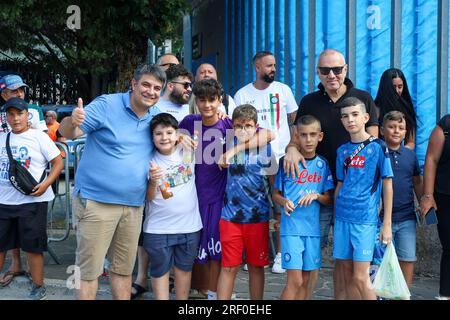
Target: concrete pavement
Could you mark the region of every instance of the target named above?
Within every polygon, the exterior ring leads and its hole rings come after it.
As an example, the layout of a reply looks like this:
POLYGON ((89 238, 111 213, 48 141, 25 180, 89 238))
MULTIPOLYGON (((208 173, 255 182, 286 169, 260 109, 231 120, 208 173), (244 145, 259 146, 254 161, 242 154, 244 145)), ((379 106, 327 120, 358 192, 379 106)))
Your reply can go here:
MULTIPOLYGON (((45 280, 47 288, 48 300, 74 300, 74 291, 67 287, 67 282, 73 274, 70 268, 74 263, 75 259, 74 255, 76 244, 75 234, 71 232, 70 236, 65 240, 61 242, 51 242, 49 246, 56 255, 61 264, 57 265, 48 253, 45 253, 45 280)), ((323 267, 319 277, 318 285, 313 298, 315 300, 329 300, 333 299, 332 264, 330 260, 330 249, 323 250, 323 267)), ((411 300, 431 300, 438 295, 439 285, 439 279, 434 276, 416 275, 411 290, 412 295, 411 300)), ((0 289, 0 300, 21 300, 26 298, 29 292, 30 284, 28 278, 22 276, 15 278, 13 282, 8 286, 0 289)), ((269 300, 278 300, 286 281, 286 274, 272 274, 267 267, 265 274, 265 290, 264 299, 269 300)), ((248 273, 241 270, 238 274, 234 290, 237 300, 248 299, 248 273)), ((99 290, 97 298, 100 300, 107 300, 111 299, 111 295, 108 283, 108 278, 103 277, 100 280, 99 290)), ((152 294, 149 292, 142 296, 143 301, 152 299, 152 294)), ((10 261, 8 256, 3 272, 6 270, 9 265, 10 261)))

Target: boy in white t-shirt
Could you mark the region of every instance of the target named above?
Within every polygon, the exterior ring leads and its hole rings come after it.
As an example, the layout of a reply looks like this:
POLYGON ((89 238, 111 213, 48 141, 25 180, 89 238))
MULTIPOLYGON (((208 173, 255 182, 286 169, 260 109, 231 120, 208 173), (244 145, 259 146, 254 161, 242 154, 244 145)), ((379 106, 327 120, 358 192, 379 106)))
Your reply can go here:
POLYGON ((147 194, 147 203, 143 229, 144 235, 144 241, 143 245, 149 256, 152 287, 156 300, 169 300, 169 276, 172 266, 174 270, 176 300, 188 300, 191 278, 192 266, 197 255, 202 225, 199 209, 194 175, 195 163, 192 150, 187 150, 178 145, 178 122, 173 116, 167 113, 160 113, 153 118, 150 125, 153 139, 156 150, 150 164, 150 177, 147 194))
POLYGON ((63 163, 59 150, 51 139, 43 131, 28 128, 28 104, 20 98, 10 98, 3 108, 6 113, 8 123, 13 131, 8 134, 0 134, 0 271, 3 267, 6 252, 11 249, 19 247, 26 252, 32 280, 32 288, 29 298, 35 300, 41 300, 46 298, 46 290, 44 284, 44 257, 43 253, 47 248, 47 202, 53 200, 54 196, 51 185, 59 175, 63 167, 63 163), (13 158, 20 163, 29 171, 36 181, 40 181, 49 162, 52 164, 52 169, 46 178, 36 186, 30 195, 24 195, 13 187, 9 180, 8 168, 10 164, 6 148, 6 142, 8 135, 10 139, 10 147, 13 158))

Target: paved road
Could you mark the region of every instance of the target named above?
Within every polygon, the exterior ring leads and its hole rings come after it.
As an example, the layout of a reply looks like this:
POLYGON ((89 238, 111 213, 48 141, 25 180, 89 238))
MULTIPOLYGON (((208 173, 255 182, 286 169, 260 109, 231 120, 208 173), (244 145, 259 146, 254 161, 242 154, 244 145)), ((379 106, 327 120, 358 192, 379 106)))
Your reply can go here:
MULTIPOLYGON (((73 274, 68 269, 74 262, 74 254, 76 242, 75 236, 72 232, 68 239, 61 242, 50 243, 50 247, 57 257, 61 264, 57 264, 47 252, 45 255, 45 273, 48 297, 49 300, 74 300, 73 290, 67 288, 67 280, 73 274)), ((313 299, 316 300, 333 300, 332 266, 329 257, 329 252, 325 249, 323 252, 324 259, 324 263, 313 299)), ((413 283, 411 290, 413 300, 432 300, 438 293, 439 283, 439 279, 435 277, 416 276, 413 283)), ((19 300, 26 299, 30 285, 28 279, 24 277, 16 277, 8 287, 0 288, 0 300, 19 300)), ((269 300, 274 300, 278 299, 286 281, 286 274, 272 274, 269 267, 265 272, 266 278, 264 299, 269 300)), ((238 274, 234 290, 237 300, 244 299, 248 299, 248 273, 241 270, 238 274)), ((98 297, 99 300, 107 300, 111 299, 111 295, 108 284, 108 278, 102 278, 100 282, 98 297)), ((142 300, 152 299, 152 294, 150 292, 143 295, 142 300)), ((9 264, 9 259, 8 257, 4 270, 9 264)))

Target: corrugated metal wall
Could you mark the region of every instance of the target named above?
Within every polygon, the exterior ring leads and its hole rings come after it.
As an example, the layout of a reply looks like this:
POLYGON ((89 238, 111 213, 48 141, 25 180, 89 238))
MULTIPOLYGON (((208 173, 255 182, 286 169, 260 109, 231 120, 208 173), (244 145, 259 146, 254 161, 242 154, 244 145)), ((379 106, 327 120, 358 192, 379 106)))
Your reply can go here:
MULTIPOLYGON (((353 80, 357 87, 368 91, 375 97, 382 72, 392 66, 401 68, 406 76, 418 117, 417 155, 423 163, 428 137, 435 124, 436 118, 448 113, 449 79, 448 49, 449 41, 449 0, 443 0, 333 0, 224 0, 220 1, 210 1, 210 5, 220 11, 219 3, 223 9, 224 34, 214 36, 223 38, 223 46, 216 49, 218 53, 218 66, 225 89, 232 94, 249 82, 253 80, 255 75, 251 61, 254 54, 260 50, 273 51, 277 59, 278 69, 277 78, 291 87, 298 101, 306 94, 314 90, 319 82, 316 72, 316 63, 319 53, 326 48, 334 48, 344 52, 349 66, 349 78, 353 80)), ((212 19, 198 15, 194 19, 212 19)))

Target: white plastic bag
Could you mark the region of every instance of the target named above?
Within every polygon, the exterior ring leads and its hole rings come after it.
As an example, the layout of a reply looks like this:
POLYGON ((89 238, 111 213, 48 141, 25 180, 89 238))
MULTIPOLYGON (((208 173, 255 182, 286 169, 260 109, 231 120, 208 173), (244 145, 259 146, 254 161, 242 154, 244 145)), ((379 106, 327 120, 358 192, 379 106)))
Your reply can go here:
POLYGON ((373 284, 376 295, 383 298, 398 300, 409 300, 411 295, 401 270, 393 244, 390 242, 387 246, 381 264, 377 273, 373 284))

